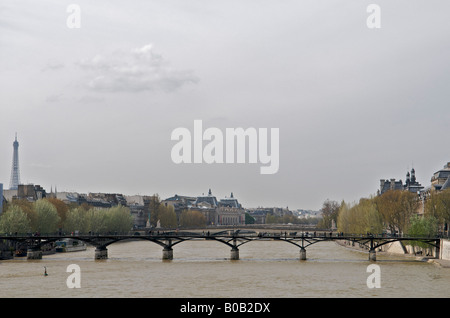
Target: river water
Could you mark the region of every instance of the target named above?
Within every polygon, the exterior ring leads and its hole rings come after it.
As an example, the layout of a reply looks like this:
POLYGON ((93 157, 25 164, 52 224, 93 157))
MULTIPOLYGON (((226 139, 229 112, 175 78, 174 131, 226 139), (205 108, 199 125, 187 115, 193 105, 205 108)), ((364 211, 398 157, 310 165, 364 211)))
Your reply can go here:
POLYGON ((173 247, 173 261, 162 261, 162 247, 146 241, 117 242, 108 246, 108 260, 94 260, 94 248, 90 247, 85 251, 44 255, 42 260, 28 260, 24 258, 0 261, 0 297, 151 297, 166 298, 179 297, 183 298, 212 297, 288 298, 319 297, 450 297, 450 268, 443 268, 437 265, 401 256, 378 255, 375 263, 380 268, 380 288, 369 288, 367 281, 372 272, 367 271, 369 264, 367 253, 353 250, 340 246, 333 242, 321 242, 307 248, 307 261, 299 261, 299 248, 281 241, 254 241, 240 247, 240 260, 230 261, 230 248, 220 243, 212 241, 183 242, 173 247), (71 263, 80 266, 80 288, 68 288, 66 281, 71 273, 66 271, 71 263), (44 265, 49 275, 44 276, 44 265))

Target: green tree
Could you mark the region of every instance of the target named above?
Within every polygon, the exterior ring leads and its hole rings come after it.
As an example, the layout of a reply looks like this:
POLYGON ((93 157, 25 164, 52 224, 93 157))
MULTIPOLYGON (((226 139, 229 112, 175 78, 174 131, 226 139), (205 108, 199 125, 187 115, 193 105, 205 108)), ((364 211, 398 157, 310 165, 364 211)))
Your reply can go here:
POLYGON ((172 206, 168 206, 160 205, 158 209, 158 219, 160 222, 161 227, 168 228, 173 228, 177 227, 177 217, 173 207, 172 206))
POLYGON ((265 223, 268 224, 273 224, 278 223, 278 219, 275 215, 271 214, 267 214, 266 216, 265 223))
POLYGON ((155 227, 159 218, 159 213, 161 204, 160 199, 158 194, 154 194, 154 195, 150 197, 149 203, 150 217, 150 224, 155 227))
POLYGON ((180 217, 180 226, 185 227, 201 227, 206 225, 206 218, 200 211, 190 210, 183 210, 180 217))
POLYGON ((441 213, 442 223, 446 223, 449 224, 450 222, 450 189, 445 189, 440 193, 440 197, 442 204, 442 209, 441 213))
POLYGON ((69 209, 68 205, 61 200, 60 200, 56 198, 46 198, 47 201, 54 205, 60 218, 60 223, 59 221, 58 227, 62 227, 62 226, 64 223, 69 209))
POLYGON ((13 199, 11 204, 20 207, 25 214, 26 214, 28 219, 29 219, 31 228, 33 229, 36 227, 37 221, 37 216, 36 211, 35 211, 33 202, 31 202, 25 199, 13 199))
POLYGON ((395 233, 397 231, 395 217, 396 211, 400 209, 399 196, 401 191, 395 190, 389 190, 374 199, 377 209, 381 215, 383 220, 384 225, 391 233, 395 233))
POLYGON ((255 224, 255 218, 251 216, 247 211, 245 214, 245 224, 255 224))
POLYGON ((80 233, 85 233, 89 232, 90 214, 93 212, 90 210, 88 210, 80 206, 80 207, 71 208, 67 213, 66 219, 63 225, 63 230, 70 233, 78 231, 80 233))
POLYGON ((133 220, 129 208, 119 205, 118 206, 112 207, 108 209, 100 212, 106 214, 106 231, 111 232, 116 232, 123 233, 128 232, 132 229, 133 220))
POLYGON ((408 230, 410 220, 413 215, 417 214, 420 203, 418 195, 409 191, 401 191, 400 200, 400 209, 396 215, 397 224, 396 224, 398 228, 400 233, 404 233, 408 230))
POLYGON ((42 199, 35 202, 34 207, 37 217, 37 222, 35 226, 34 230, 43 233, 53 233, 57 231, 59 222, 60 222, 60 218, 54 205, 44 199, 42 199))
POLYGON ((339 210, 337 223, 339 231, 350 234, 368 234, 366 233, 378 234, 382 233, 383 227, 382 218, 376 207, 373 199, 369 199, 361 198, 358 204, 350 205, 343 202, 339 210))
POLYGON ((106 209, 97 209, 86 206, 80 206, 70 209, 67 214, 67 217, 64 223, 64 231, 69 232, 74 232, 78 231, 79 234, 96 233, 105 233, 112 232, 125 233, 130 231, 133 224, 133 220, 129 208, 120 205, 106 209))
POLYGON ((0 218, 0 233, 18 233, 23 234, 29 232, 31 229, 30 221, 25 213, 19 206, 15 205, 10 205, 7 210, 7 211, 2 214, 0 218))
MULTIPOLYGON (((417 215, 411 217, 409 227, 407 232, 409 236, 416 237, 435 237, 438 231, 438 220, 433 216, 421 217, 417 215)), ((429 248, 430 246, 428 244, 416 241, 408 241, 408 245, 409 244, 413 246, 418 246, 424 248, 429 248)))
POLYGON ((99 210, 92 208, 86 212, 87 222, 87 232, 96 233, 106 233, 108 230, 108 226, 107 213, 102 210, 99 210))
POLYGON ((376 206, 382 217, 385 227, 389 229, 391 233, 397 232, 402 233, 407 229, 411 216, 417 212, 420 203, 417 194, 408 191, 396 190, 390 190, 374 198, 376 206))

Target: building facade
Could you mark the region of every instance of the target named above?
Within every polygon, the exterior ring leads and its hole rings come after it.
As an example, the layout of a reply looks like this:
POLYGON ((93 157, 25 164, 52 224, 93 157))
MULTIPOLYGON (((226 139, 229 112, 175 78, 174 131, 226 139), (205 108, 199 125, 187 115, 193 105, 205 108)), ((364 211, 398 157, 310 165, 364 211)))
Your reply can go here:
POLYGON ((450 188, 450 162, 446 162, 448 163, 440 170, 434 173, 431 179, 431 189, 434 190, 441 191, 450 188))
POLYGON ((409 191, 413 193, 418 193, 425 188, 416 180, 415 170, 413 167, 410 174, 409 170, 406 175, 406 181, 404 184, 400 178, 400 180, 392 179, 380 179, 380 188, 377 193, 380 195, 390 190, 405 190, 409 191))
POLYGON ((209 189, 208 193, 196 197, 175 195, 162 201, 166 206, 169 205, 173 206, 176 213, 178 222, 183 210, 197 211, 203 214, 206 220, 206 225, 240 225, 245 224, 245 211, 232 193, 230 197, 219 200, 212 193, 211 189, 209 189))

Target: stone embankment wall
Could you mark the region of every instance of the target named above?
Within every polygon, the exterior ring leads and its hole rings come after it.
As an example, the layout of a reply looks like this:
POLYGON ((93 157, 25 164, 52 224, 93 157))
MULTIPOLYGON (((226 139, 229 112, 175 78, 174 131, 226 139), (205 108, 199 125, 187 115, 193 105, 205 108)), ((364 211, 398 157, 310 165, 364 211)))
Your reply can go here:
POLYGON ((450 240, 446 239, 441 239, 440 257, 440 259, 446 260, 450 260, 450 240))
MULTIPOLYGON (((376 249, 376 252, 384 252, 389 254, 402 255, 410 255, 422 257, 438 257, 444 259, 450 259, 450 241, 446 240, 441 240, 441 244, 440 255, 436 255, 435 250, 433 247, 427 248, 416 247, 404 244, 400 241, 398 241, 386 244, 376 249), (443 249, 443 244, 445 241, 445 249, 443 249)), ((369 248, 365 245, 350 241, 335 241, 343 246, 351 248, 362 251, 367 251, 368 253, 369 248)))

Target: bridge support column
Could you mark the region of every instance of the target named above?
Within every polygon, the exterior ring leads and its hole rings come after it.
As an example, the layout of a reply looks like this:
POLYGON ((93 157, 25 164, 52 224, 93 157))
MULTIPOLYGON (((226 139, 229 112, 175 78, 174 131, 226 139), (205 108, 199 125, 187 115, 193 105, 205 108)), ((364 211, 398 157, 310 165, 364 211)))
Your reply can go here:
POLYGON ((108 257, 108 252, 106 247, 97 247, 95 250, 95 260, 100 260, 107 259, 108 257))
POLYGON ((376 261, 376 253, 375 249, 370 249, 369 252, 369 261, 376 261))
POLYGON ((42 251, 39 249, 27 249, 27 259, 42 259, 42 251))
POLYGON ((306 249, 302 247, 300 250, 300 260, 306 260, 306 249))
POLYGON ((230 260, 239 260, 239 249, 237 247, 233 247, 231 250, 230 256, 230 260))
POLYGON ((173 258, 173 249, 170 247, 165 247, 163 250, 162 255, 162 259, 165 260, 172 260, 173 258))

